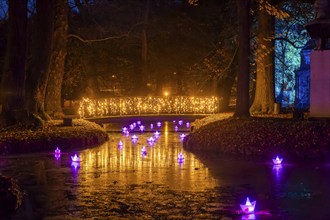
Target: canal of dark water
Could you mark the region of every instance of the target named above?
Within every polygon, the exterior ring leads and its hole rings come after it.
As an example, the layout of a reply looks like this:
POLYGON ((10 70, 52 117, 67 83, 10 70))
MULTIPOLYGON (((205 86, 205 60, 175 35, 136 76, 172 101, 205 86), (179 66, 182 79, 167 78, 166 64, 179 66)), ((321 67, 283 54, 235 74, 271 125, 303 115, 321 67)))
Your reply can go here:
POLYGON ((261 160, 241 159, 220 155, 210 155, 198 156, 184 150, 180 135, 190 133, 185 120, 180 126, 177 121, 162 122, 160 129, 155 122, 145 123, 145 132, 138 131, 139 125, 128 135, 121 133, 121 127, 126 126, 130 131, 129 124, 111 124, 104 126, 108 129, 110 140, 103 145, 84 150, 67 152, 63 149, 59 157, 55 157, 54 152, 48 152, 20 155, 4 156, 0 157, 0 173, 16 178, 26 193, 24 204, 10 219, 224 219, 330 219, 330 164, 304 163, 291 163, 284 158, 282 166, 274 166, 271 158, 265 158, 261 160), (256 202, 255 213, 247 215, 238 214, 241 204, 245 204, 247 197, 256 202), (72 163, 71 158, 75 153, 79 156, 80 162, 72 163), (132 141, 133 133, 138 137, 137 141, 132 141), (185 157, 181 160, 177 160, 180 153, 185 157), (157 138, 154 134, 158 130, 161 135, 157 138), (148 140, 152 137, 156 139, 152 144, 148 140), (150 123, 155 127, 150 129, 150 123), (175 126, 179 127, 176 132, 175 126), (123 145, 119 146, 120 141, 123 145))

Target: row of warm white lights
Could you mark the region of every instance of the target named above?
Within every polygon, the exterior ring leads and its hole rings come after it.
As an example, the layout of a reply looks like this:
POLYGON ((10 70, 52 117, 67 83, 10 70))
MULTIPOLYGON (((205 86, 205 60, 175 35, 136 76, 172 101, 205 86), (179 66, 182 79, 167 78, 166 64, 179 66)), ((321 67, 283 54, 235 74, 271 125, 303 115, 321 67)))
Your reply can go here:
POLYGON ((95 99, 83 98, 80 102, 79 108, 78 112, 80 116, 84 118, 88 117, 92 117, 116 115, 124 115, 147 114, 212 114, 218 112, 218 108, 219 102, 217 97, 199 97, 177 96, 171 97, 123 97, 117 98, 95 99))

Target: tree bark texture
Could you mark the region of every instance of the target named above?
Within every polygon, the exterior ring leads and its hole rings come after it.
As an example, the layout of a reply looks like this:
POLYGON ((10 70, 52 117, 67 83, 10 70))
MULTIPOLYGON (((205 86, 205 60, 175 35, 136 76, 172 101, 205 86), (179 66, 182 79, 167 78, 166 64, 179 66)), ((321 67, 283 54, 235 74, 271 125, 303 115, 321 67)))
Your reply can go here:
POLYGON ((31 62, 27 73, 26 84, 27 88, 26 92, 27 96, 27 110, 33 114, 38 115, 43 119, 48 119, 46 114, 44 110, 45 96, 48 79, 48 72, 50 61, 52 45, 53 26, 54 22, 53 5, 53 0, 36 0, 36 7, 37 11, 35 19, 34 28, 32 35, 31 46, 31 62))
POLYGON ((257 62, 256 89, 253 103, 250 109, 251 112, 258 113, 273 113, 275 99, 274 94, 274 30, 274 26, 275 18, 271 15, 270 15, 264 10, 258 11, 258 29, 257 38, 258 42, 257 55, 257 62))
POLYGON ((238 42, 239 46, 238 53, 238 64, 237 87, 237 93, 236 108, 234 113, 234 117, 241 118, 245 118, 250 117, 249 108, 249 74, 250 66, 249 62, 250 46, 250 16, 249 12, 250 8, 250 0, 237 0, 238 8, 238 42))
POLYGON ((9 16, 8 31, 5 66, 3 73, 1 86, 2 116, 2 121, 4 126, 8 126, 17 122, 19 112, 24 112, 25 86, 25 68, 26 60, 27 38, 27 0, 16 1, 14 0, 9 0, 9 16))
POLYGON ((63 114, 62 111, 62 102, 61 98, 62 84, 64 74, 64 70, 65 60, 67 52, 67 41, 68 19, 68 0, 56 0, 54 7, 55 18, 54 25, 54 30, 52 42, 52 50, 50 64, 49 68, 47 88, 46 92, 45 101, 45 109, 47 113, 54 118, 59 117, 63 114))

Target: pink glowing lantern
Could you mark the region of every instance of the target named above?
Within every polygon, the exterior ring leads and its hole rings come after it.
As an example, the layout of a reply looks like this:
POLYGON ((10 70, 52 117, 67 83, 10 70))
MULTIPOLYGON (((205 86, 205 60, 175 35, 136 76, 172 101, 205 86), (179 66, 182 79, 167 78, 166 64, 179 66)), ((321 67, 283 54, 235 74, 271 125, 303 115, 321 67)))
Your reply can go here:
POLYGON ((186 124, 187 129, 188 128, 190 127, 190 123, 188 121, 186 124))
POLYGON ((142 133, 145 129, 145 126, 141 125, 140 126, 139 128, 142 133))
POLYGON ((278 156, 274 159, 272 159, 272 160, 275 166, 276 165, 280 165, 282 162, 283 158, 279 158, 278 156))
POLYGON ((72 155, 71 158, 72 162, 80 162, 80 159, 77 155, 76 153, 73 157, 72 155))
POLYGON ((175 126, 174 130, 177 132, 178 130, 178 126, 175 126))
POLYGON ((182 152, 181 151, 178 155, 178 160, 179 162, 183 162, 184 158, 184 156, 182 152))
POLYGON ((61 152, 61 150, 57 147, 55 150, 55 155, 59 155, 61 152))
POLYGON ((161 127, 161 122, 157 122, 157 127, 161 127))
POLYGON ((255 208, 256 202, 257 201, 250 202, 249 198, 247 196, 246 202, 245 204, 241 204, 240 206, 242 211, 244 214, 248 214, 253 213, 255 208))

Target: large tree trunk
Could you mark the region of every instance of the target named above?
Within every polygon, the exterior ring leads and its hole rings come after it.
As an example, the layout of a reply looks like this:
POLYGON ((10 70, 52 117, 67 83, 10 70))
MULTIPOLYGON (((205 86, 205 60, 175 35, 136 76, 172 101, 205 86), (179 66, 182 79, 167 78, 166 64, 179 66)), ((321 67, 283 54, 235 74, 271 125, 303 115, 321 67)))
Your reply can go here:
POLYGON ((27 88, 26 92, 27 98, 27 110, 31 113, 36 117, 40 117, 45 120, 49 119, 49 116, 45 113, 44 109, 44 105, 46 89, 48 80, 48 70, 50 62, 51 51, 52 47, 52 41, 54 18, 53 10, 54 8, 53 4, 53 0, 37 0, 36 3, 37 14, 36 15, 34 29, 32 36, 31 47, 31 65, 28 71, 26 84, 27 88))
POLYGON ((234 117, 241 118, 245 118, 250 117, 249 108, 249 71, 250 67, 249 63, 250 45, 250 17, 249 13, 250 7, 250 0, 237 0, 238 8, 238 42, 239 46, 238 53, 238 65, 237 88, 237 93, 236 108, 234 113, 234 117))
POLYGON ((62 84, 64 73, 64 68, 65 60, 67 52, 67 41, 68 19, 68 0, 57 0, 55 3, 55 15, 56 15, 54 23, 53 46, 50 63, 49 71, 48 76, 49 74, 45 99, 45 110, 50 116, 54 118, 58 118, 63 115, 62 111, 61 98, 62 84))
POLYGON ((273 111, 275 98, 274 95, 274 37, 274 22, 275 20, 273 16, 268 14, 265 10, 260 10, 258 13, 258 33, 257 37, 258 41, 257 58, 257 66, 256 87, 254 100, 252 105, 249 111, 256 113, 272 113, 273 111))
POLYGON ((27 0, 16 1, 14 0, 9 0, 9 15, 7 48, 5 65, 2 77, 1 90, 2 105, 1 120, 3 126, 8 126, 21 121, 20 115, 25 112, 24 108, 25 88, 25 68, 26 60, 27 38, 27 0))

